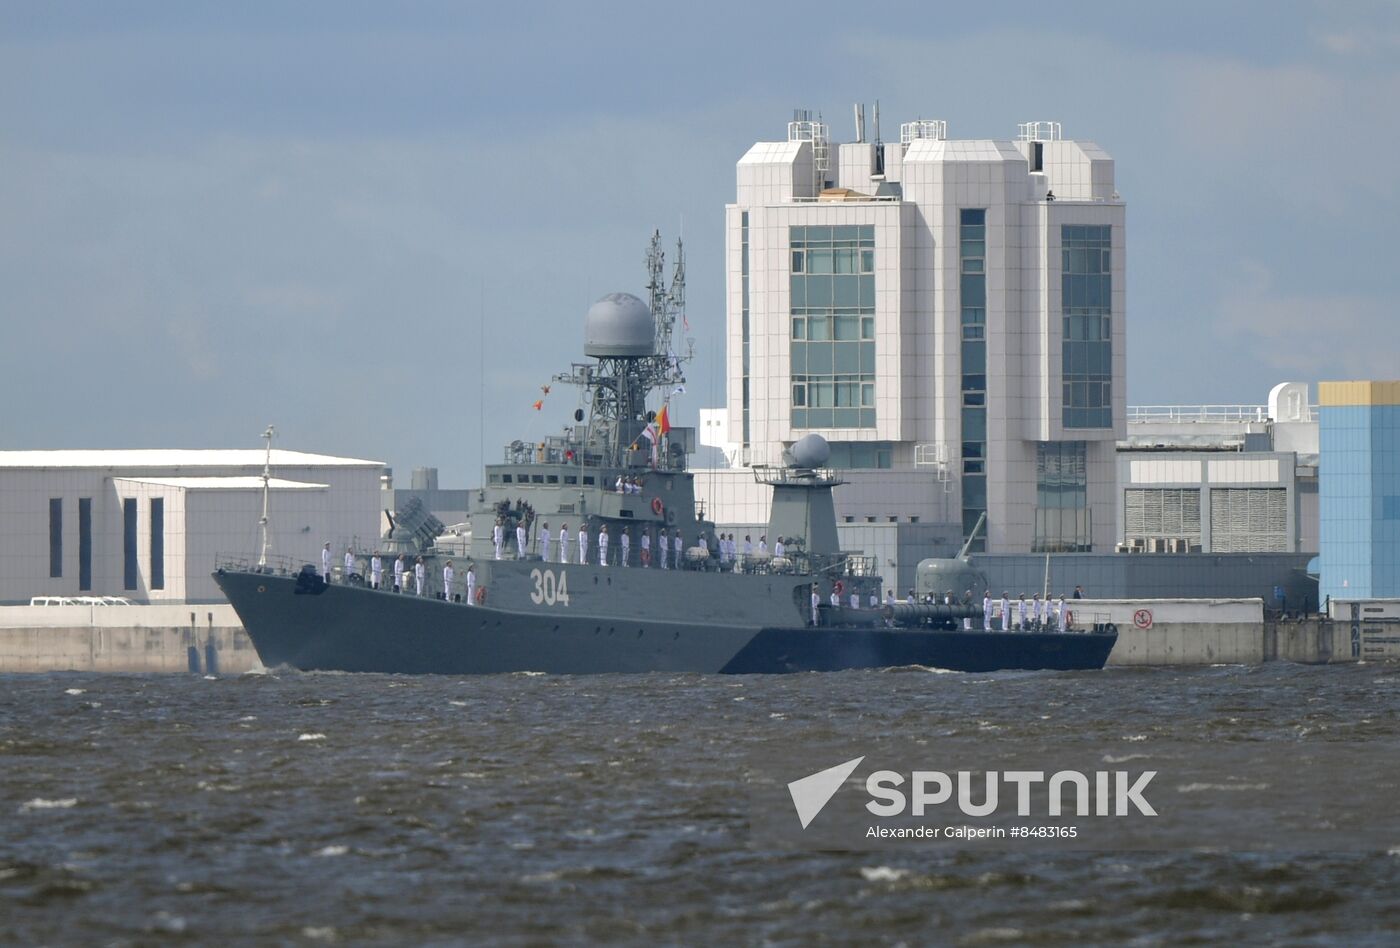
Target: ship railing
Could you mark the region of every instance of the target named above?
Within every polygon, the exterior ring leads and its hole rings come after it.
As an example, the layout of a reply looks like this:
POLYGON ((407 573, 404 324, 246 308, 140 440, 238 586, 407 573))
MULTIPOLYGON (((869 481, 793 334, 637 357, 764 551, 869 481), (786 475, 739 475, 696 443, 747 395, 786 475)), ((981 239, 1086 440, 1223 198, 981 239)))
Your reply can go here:
POLYGON ((260 565, 258 555, 234 553, 215 553, 215 569, 233 572, 254 572, 272 575, 296 575, 309 561, 302 558, 280 555, 268 555, 260 565))

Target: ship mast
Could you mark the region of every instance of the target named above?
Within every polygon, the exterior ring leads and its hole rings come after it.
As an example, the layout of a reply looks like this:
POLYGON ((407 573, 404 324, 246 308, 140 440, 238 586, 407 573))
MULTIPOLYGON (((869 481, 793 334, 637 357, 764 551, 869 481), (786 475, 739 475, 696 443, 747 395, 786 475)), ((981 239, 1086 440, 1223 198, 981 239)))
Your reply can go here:
POLYGON ((269 548, 269 504, 271 471, 270 470, 270 459, 272 442, 275 432, 275 427, 269 424, 262 436, 266 441, 265 463, 262 476, 262 514, 259 521, 261 534, 261 542, 258 566, 261 570, 266 567, 269 548))
POLYGON ((655 321, 655 340, 649 354, 597 355, 594 364, 573 364, 569 372, 553 376, 556 382, 578 385, 584 389, 589 408, 586 442, 585 463, 624 468, 635 454, 634 445, 645 454, 646 440, 639 441, 656 414, 646 406, 651 394, 659 389, 663 406, 686 380, 681 367, 693 356, 693 340, 684 336, 684 352, 676 353, 676 324, 679 319, 685 332, 689 328, 684 316, 685 296, 684 246, 678 239, 673 271, 668 285, 660 234, 657 230, 652 235, 646 255, 647 278, 647 304, 655 321))

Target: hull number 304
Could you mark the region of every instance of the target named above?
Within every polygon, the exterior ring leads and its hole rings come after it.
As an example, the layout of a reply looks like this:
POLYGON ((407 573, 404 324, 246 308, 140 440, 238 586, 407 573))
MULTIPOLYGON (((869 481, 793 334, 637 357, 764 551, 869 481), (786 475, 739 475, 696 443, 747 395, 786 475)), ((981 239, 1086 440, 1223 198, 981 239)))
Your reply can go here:
POLYGON ((569 606, 569 601, 566 574, 562 569, 557 576, 553 570, 533 569, 530 576, 534 585, 530 600, 537 605, 544 604, 569 606))

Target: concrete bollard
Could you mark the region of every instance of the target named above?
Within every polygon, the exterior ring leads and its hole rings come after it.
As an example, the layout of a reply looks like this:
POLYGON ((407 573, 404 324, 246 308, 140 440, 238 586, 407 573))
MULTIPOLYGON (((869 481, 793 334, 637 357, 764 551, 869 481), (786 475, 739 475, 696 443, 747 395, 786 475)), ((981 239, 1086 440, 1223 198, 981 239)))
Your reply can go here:
POLYGON ((187 654, 188 670, 190 674, 197 675, 201 673, 199 650, 194 644, 187 647, 187 654))

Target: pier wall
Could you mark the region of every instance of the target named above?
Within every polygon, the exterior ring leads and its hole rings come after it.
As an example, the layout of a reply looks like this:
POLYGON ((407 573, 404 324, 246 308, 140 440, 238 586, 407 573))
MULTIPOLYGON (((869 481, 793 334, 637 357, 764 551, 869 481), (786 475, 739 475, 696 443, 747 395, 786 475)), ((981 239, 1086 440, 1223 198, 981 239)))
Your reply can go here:
POLYGON ((0 673, 68 671, 131 672, 136 673, 166 672, 186 673, 191 669, 189 647, 196 647, 200 670, 207 672, 211 644, 219 673, 237 674, 261 667, 255 650, 231 606, 224 604, 207 605, 53 606, 0 606, 0 673))
MULTIPOLYGON (((201 672, 209 672, 208 651, 212 643, 218 672, 236 675, 260 667, 256 652, 230 605, 2 606, 0 609, 0 673, 69 671, 188 673, 191 645, 197 649, 201 672)), ((1109 665, 1154 665, 1258 664, 1277 660, 1310 664, 1356 662, 1350 625, 1321 618, 1266 622, 1261 600, 1084 600, 1068 602, 1078 629, 1112 622, 1120 637, 1109 659, 1109 665)))

